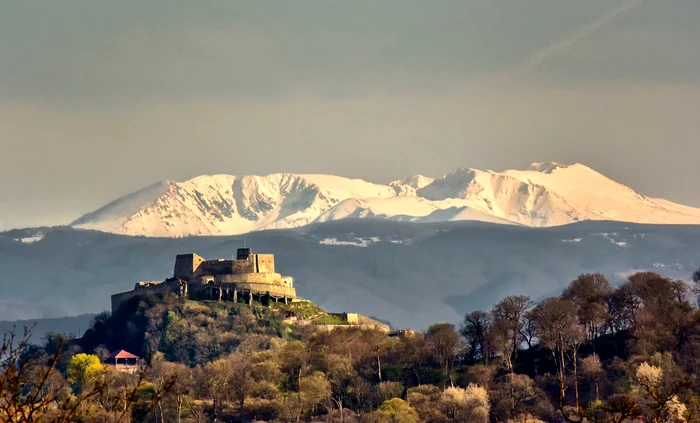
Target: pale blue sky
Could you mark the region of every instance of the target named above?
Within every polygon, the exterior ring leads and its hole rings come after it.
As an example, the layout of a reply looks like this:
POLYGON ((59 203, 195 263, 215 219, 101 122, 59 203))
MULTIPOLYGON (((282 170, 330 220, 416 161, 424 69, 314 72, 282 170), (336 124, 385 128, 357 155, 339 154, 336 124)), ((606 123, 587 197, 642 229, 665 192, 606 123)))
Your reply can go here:
POLYGON ((0 227, 64 223, 119 196, 161 179, 181 180, 203 173, 261 174, 277 172, 330 173, 382 182, 417 173, 438 176, 460 166, 499 169, 523 167, 534 161, 582 162, 646 194, 700 206, 694 167, 700 148, 700 3, 696 0, 472 0, 428 2, 422 0, 284 1, 28 1, 0 0, 0 227))

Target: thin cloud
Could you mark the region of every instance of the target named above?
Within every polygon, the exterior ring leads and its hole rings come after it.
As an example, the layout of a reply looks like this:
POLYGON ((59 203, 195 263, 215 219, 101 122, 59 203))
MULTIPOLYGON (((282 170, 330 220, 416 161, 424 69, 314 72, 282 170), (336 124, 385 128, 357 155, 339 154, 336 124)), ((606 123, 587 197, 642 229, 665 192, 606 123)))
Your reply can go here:
POLYGON ((540 50, 531 56, 523 63, 510 73, 510 76, 515 77, 526 75, 535 70, 554 55, 574 45, 583 39, 603 28, 607 23, 636 8, 644 1, 642 0, 630 0, 609 12, 597 20, 589 24, 565 38, 555 43, 551 44, 540 50))

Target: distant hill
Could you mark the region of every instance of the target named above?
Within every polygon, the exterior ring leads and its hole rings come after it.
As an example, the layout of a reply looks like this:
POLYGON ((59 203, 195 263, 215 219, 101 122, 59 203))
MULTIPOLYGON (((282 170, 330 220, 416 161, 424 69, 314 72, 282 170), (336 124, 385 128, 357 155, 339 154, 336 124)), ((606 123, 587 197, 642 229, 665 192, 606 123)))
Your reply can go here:
POLYGON ((116 200, 72 223, 72 227, 132 235, 175 237, 194 235, 232 235, 267 229, 294 228, 320 222, 352 218, 378 218, 401 221, 424 222, 440 222, 469 220, 540 227, 560 225, 587 220, 605 220, 663 224, 700 224, 700 210, 663 200, 646 197, 582 164, 566 165, 550 162, 533 164, 522 170, 508 170, 500 172, 463 168, 438 178, 415 175, 383 185, 331 175, 274 174, 264 176, 204 175, 183 182, 163 181, 116 200))
POLYGON ((23 329, 26 327, 31 329, 31 341, 35 343, 40 342, 43 336, 48 333, 55 333, 69 335, 73 337, 80 337, 89 327, 91 322, 95 315, 93 314, 83 314, 76 316, 34 319, 11 321, 0 321, 0 335, 8 333, 14 329, 17 335, 23 333, 23 329))
POLYGON ((245 243, 255 251, 276 254, 276 268, 294 277, 298 294, 328 310, 356 312, 390 322, 395 327, 421 328, 436 321, 459 321, 465 311, 488 307, 505 295, 525 293, 534 297, 558 293, 581 272, 602 271, 614 282, 637 270, 654 270, 671 277, 688 279, 693 271, 700 266, 700 226, 648 225, 592 221, 551 228, 534 228, 473 222, 417 223, 370 219, 350 219, 317 224, 297 229, 256 232, 241 236, 166 238, 135 237, 68 228, 16 230, 0 234, 0 319, 11 320, 96 313, 109 308, 110 294, 131 289, 138 280, 161 280, 171 275, 176 253, 195 252, 206 258, 228 257, 245 243))

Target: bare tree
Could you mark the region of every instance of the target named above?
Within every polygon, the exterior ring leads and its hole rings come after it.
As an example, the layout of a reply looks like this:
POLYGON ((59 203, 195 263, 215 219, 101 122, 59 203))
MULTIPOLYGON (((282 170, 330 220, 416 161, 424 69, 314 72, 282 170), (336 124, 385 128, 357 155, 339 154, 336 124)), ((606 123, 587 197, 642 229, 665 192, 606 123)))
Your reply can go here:
POLYGON ((481 357, 484 365, 488 365, 488 342, 491 325, 491 316, 488 312, 481 310, 477 310, 465 315, 464 321, 460 329, 461 335, 467 340, 471 347, 471 352, 474 358, 481 357))
POLYGON ((497 303, 493 308, 491 313, 493 321, 493 326, 498 326, 504 333, 503 335, 509 337, 511 342, 513 360, 517 360, 517 356, 518 350, 523 339, 522 335, 525 324, 525 320, 526 312, 533 306, 530 297, 519 295, 517 296, 509 296, 497 303))
POLYGON ((592 341, 597 338, 600 330, 608 320, 607 311, 603 300, 614 291, 605 276, 599 273, 588 273, 581 275, 570 284, 564 291, 562 297, 572 301, 577 306, 579 322, 586 327, 588 340, 592 341))
POLYGON ((569 335, 576 326, 577 322, 577 310, 575 304, 568 300, 556 297, 550 297, 539 303, 533 312, 533 316, 536 322, 539 332, 540 341, 547 348, 551 350, 557 366, 557 375, 559 383, 560 393, 559 399, 560 407, 563 407, 563 402, 565 395, 567 386, 566 381, 566 363, 565 356, 566 352, 569 347, 569 335))
POLYGON ((431 347, 434 357, 441 365, 444 377, 451 380, 453 367, 458 354, 464 348, 460 342, 460 335, 456 331, 454 325, 447 323, 439 323, 431 326, 427 329, 425 336, 427 344, 431 347))

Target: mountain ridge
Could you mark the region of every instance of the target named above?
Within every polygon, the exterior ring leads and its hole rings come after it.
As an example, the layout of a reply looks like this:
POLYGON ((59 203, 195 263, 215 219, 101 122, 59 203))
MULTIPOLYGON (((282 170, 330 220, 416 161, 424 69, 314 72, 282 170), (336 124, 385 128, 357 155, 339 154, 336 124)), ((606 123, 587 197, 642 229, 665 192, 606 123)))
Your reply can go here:
POLYGON ((504 296, 524 293, 535 299, 559 292, 580 273, 603 272, 615 285, 636 271, 654 271, 675 279, 686 279, 700 266, 696 253, 700 247, 700 225, 651 225, 602 221, 589 221, 545 228, 496 224, 476 221, 428 222, 421 223, 366 218, 335 220, 294 229, 259 231, 243 235, 162 238, 121 235, 91 230, 79 230, 67 227, 23 229, 0 233, 0 272, 9 283, 0 284, 0 321, 96 313, 109 308, 109 295, 131 289, 137 281, 162 280, 172 274, 173 261, 177 254, 195 252, 206 258, 229 257, 240 247, 249 246, 257 252, 275 254, 276 267, 294 277, 298 295, 327 309, 348 310, 379 317, 397 326, 423 328, 437 319, 456 323, 468 311, 488 308, 504 296))
POLYGON ((429 222, 471 220, 536 227, 556 226, 586 220, 605 220, 663 224, 700 224, 700 209, 644 196, 580 163, 569 165, 552 162, 530 164, 522 170, 497 171, 460 168, 437 179, 418 174, 393 181, 385 185, 332 175, 279 173, 266 175, 201 175, 183 182, 162 181, 120 198, 72 222, 71 227, 131 235, 174 237, 212 235, 234 235, 266 229, 282 229, 299 227, 318 222, 350 218, 379 218, 404 221, 429 222))

